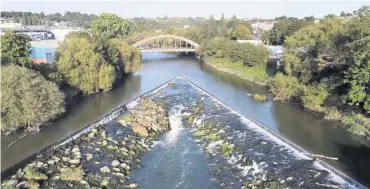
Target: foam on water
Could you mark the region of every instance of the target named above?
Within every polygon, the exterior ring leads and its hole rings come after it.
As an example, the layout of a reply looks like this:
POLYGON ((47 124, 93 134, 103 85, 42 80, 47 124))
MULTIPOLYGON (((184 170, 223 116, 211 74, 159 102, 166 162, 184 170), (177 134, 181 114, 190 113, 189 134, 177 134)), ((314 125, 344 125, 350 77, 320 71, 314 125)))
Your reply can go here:
POLYGON ((176 106, 170 110, 169 115, 169 122, 171 130, 165 135, 165 141, 166 145, 171 145, 175 144, 181 131, 182 129, 183 131, 182 122, 182 116, 181 112, 184 108, 184 106, 180 105, 176 106))

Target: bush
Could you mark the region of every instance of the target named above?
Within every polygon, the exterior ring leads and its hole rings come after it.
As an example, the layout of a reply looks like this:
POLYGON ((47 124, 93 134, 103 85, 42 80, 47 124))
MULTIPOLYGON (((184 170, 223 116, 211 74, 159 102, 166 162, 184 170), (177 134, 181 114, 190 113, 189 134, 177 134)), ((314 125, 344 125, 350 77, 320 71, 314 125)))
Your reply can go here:
POLYGON ((44 180, 48 179, 47 175, 43 174, 39 172, 38 172, 32 168, 28 167, 25 170, 25 175, 24 177, 29 180, 44 180))
POLYGON ((270 85, 270 90, 273 94, 277 100, 289 100, 293 98, 294 97, 298 97, 300 94, 302 90, 301 84, 299 83, 298 79, 292 76, 287 76, 281 73, 278 73, 271 82, 270 85))
POLYGON ((139 50, 135 47, 130 45, 126 42, 124 40, 116 39, 117 38, 109 40, 108 46, 108 50, 109 58, 114 60, 108 62, 112 63, 118 66, 121 71, 122 69, 122 73, 130 73, 135 72, 140 70, 141 64, 141 54, 139 50))
POLYGON ((1 104, 2 108, 1 125, 1 131, 8 133, 12 132, 22 127, 26 127, 31 131, 39 131, 39 127, 52 119, 54 119, 61 114, 65 112, 64 94, 60 91, 55 83, 48 81, 36 72, 20 66, 5 66, 1 68, 1 96, 2 100, 1 104))
POLYGON ((90 94, 98 92, 102 90, 106 91, 111 89, 114 81, 115 81, 115 71, 113 66, 106 63, 100 53, 96 51, 97 46, 90 42, 85 38, 70 38, 59 45, 57 51, 59 55, 57 59, 57 65, 58 69, 63 75, 67 80, 68 84, 80 90, 86 94, 90 94))
POLYGON ((303 106, 309 110, 314 111, 319 111, 319 112, 323 111, 323 108, 320 106, 323 104, 325 100, 328 95, 328 91, 327 91, 325 86, 323 85, 317 85, 315 86, 309 86, 304 88, 303 93, 304 93, 302 97, 303 106))
POLYGON ((366 117, 360 114, 350 114, 352 115, 347 115, 342 118, 341 122, 345 125, 349 127, 348 130, 350 132, 357 135, 364 136, 366 135, 370 135, 370 118, 366 118, 366 117))
POLYGON ((341 114, 337 109, 336 107, 327 107, 326 109, 325 107, 324 114, 325 112, 324 119, 333 120, 337 120, 341 119, 341 114))
POLYGON ((264 95, 254 94, 253 96, 255 100, 260 101, 266 101, 267 99, 268 98, 264 95))

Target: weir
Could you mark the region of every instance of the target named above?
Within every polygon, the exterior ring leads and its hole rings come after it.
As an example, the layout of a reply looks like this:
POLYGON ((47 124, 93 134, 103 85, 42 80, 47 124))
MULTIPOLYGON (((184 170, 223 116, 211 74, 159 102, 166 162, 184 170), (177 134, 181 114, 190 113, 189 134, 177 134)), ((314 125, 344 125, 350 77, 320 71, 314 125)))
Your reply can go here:
MULTIPOLYGON (((206 91, 189 80, 183 77, 176 77, 162 85, 146 93, 126 104, 120 106, 108 113, 102 116, 96 121, 92 123, 85 126, 85 127, 69 136, 55 143, 50 145, 44 149, 39 152, 34 154, 22 161, 3 171, 2 174, 2 178, 6 178, 15 173, 18 169, 23 167, 27 164, 46 154, 51 152, 59 147, 64 145, 73 140, 76 139, 98 127, 108 123, 118 117, 128 113, 128 110, 134 108, 140 100, 147 97, 152 95, 169 86, 170 83, 174 83, 178 81, 184 81, 189 84, 198 91, 203 94, 210 97, 215 101, 220 104, 225 108, 233 112, 239 116, 244 118, 244 122, 255 125, 256 129, 263 133, 270 139, 276 142, 285 146, 291 150, 297 153, 297 155, 304 159, 311 159, 304 154, 309 153, 309 152, 295 144, 279 134, 275 132, 251 118, 230 107, 226 104, 221 101, 215 96, 206 92, 206 91)), ((330 172, 333 177, 337 177, 349 183, 354 187, 359 188, 366 188, 365 186, 333 167, 327 163, 321 160, 317 160, 315 163, 315 166, 321 169, 325 169, 330 172)))

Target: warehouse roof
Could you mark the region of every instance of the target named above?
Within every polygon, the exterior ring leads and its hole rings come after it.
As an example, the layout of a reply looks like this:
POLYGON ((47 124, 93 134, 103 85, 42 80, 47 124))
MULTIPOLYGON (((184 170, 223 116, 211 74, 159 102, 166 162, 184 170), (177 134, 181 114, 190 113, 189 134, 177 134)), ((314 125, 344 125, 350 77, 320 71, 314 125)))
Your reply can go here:
POLYGON ((41 41, 32 41, 31 44, 32 47, 47 48, 57 48, 58 44, 61 41, 57 40, 43 40, 41 41))

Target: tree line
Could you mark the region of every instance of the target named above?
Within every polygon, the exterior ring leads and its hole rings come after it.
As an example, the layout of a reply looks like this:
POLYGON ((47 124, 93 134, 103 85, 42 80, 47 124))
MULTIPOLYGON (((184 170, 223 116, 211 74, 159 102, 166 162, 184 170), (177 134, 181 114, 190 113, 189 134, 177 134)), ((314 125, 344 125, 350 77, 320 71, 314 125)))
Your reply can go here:
POLYGON ((2 67, 1 72, 2 103, 1 130, 2 134, 9 134, 23 127, 28 132, 38 132, 41 126, 45 125, 49 121, 56 118, 65 112, 66 100, 69 95, 68 91, 74 91, 86 95, 111 90, 114 83, 120 80, 124 74, 128 74, 139 70, 141 66, 141 55, 139 50, 126 42, 126 39, 129 34, 128 25, 128 21, 114 14, 103 13, 91 24, 91 30, 86 30, 70 33, 58 46, 56 54, 55 64, 33 64, 30 55, 30 40, 28 36, 24 34, 16 34, 15 31, 6 31, 1 40, 2 67))
POLYGON ((20 12, 12 11, 10 12, 4 11, 1 12, 1 17, 10 21, 10 20, 16 23, 20 23, 24 26, 42 25, 49 26, 53 26, 55 22, 56 23, 59 23, 63 21, 66 22, 71 22, 74 27, 77 27, 90 28, 91 26, 92 21, 96 19, 98 16, 94 14, 89 14, 77 12, 72 12, 68 11, 63 14, 63 15, 59 13, 49 14, 44 14, 43 12, 39 13, 25 12, 20 12))

